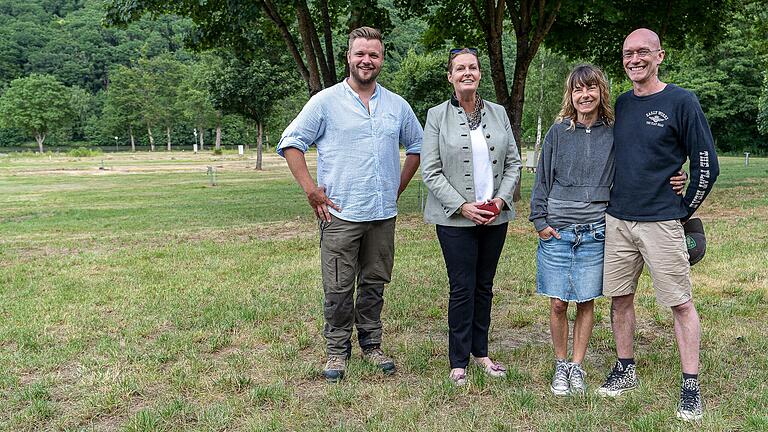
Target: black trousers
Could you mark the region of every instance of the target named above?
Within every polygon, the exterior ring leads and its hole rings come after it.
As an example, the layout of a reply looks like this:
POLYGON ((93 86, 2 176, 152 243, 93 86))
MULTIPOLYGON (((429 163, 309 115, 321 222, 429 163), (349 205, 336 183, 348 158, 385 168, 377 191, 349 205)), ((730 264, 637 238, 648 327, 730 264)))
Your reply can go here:
POLYGON ((471 354, 477 357, 486 357, 488 353, 488 334, 493 293, 492 292, 493 281, 502 249, 505 241, 508 223, 492 226, 456 227, 436 225, 436 230, 446 265, 450 288, 448 315, 449 333, 449 359, 451 368, 466 368, 471 354))

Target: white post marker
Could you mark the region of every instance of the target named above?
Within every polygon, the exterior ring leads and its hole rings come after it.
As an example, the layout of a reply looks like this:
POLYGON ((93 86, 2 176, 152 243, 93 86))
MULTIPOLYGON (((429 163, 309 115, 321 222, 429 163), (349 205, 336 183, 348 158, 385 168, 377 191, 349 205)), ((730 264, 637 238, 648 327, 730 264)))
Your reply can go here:
POLYGON ((198 144, 194 143, 196 144, 193 144, 193 151, 196 155, 198 152, 198 144))
POLYGON ((238 145, 238 154, 242 156, 243 154, 244 156, 244 146, 242 145, 238 145))
POLYGON ((536 168, 537 168, 536 153, 535 151, 528 151, 526 154, 526 170, 535 172, 536 168))

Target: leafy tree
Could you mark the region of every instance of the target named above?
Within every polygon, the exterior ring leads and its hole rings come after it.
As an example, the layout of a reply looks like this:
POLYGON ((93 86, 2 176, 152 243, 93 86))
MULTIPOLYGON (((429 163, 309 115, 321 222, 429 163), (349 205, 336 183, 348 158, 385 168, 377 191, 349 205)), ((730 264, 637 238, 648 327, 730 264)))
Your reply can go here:
POLYGON ((424 124, 427 112, 430 108, 446 100, 452 92, 450 84, 446 79, 445 60, 444 56, 433 53, 418 56, 412 49, 402 61, 399 68, 393 75, 391 81, 392 90, 399 94, 408 101, 419 119, 424 124))
POLYGON ((181 113, 186 121, 193 125, 196 131, 200 150, 204 150, 204 137, 206 129, 216 122, 217 113, 210 95, 206 78, 209 73, 208 68, 203 63, 213 57, 211 55, 204 57, 205 60, 199 62, 191 67, 183 80, 179 89, 179 94, 177 100, 177 111, 181 113))
POLYGON ((537 151, 542 138, 554 120, 560 109, 564 88, 564 82, 571 67, 571 63, 563 56, 553 52, 545 47, 539 50, 536 57, 532 63, 526 82, 526 94, 529 95, 522 120, 522 141, 518 144, 521 149, 528 143, 536 142, 535 150, 537 151))
POLYGON ((58 128, 62 128, 73 119, 74 115, 71 103, 71 91, 52 76, 46 75, 33 74, 28 77, 13 80, 5 93, 0 98, 0 121, 7 127, 14 127, 24 130, 34 136, 40 152, 43 153, 43 144, 48 134, 58 128))
POLYGON ((255 59, 251 62, 246 63, 235 57, 222 52, 220 63, 215 67, 211 68, 207 80, 210 93, 214 102, 214 106, 226 114, 239 114, 255 122, 257 130, 257 163, 256 169, 261 169, 263 137, 264 126, 272 111, 276 102, 291 94, 297 83, 285 67, 285 63, 277 63, 264 59, 255 59))
POLYGON ((761 95, 759 101, 759 109, 757 121, 759 130, 763 135, 768 135, 768 70, 764 74, 764 78, 762 90, 761 95))
POLYGON ((71 135, 74 140, 81 141, 87 139, 87 127, 92 118, 97 116, 101 110, 101 97, 93 95, 84 89, 79 87, 71 87, 71 104, 73 116, 71 135))
POLYGON ((318 0, 312 5, 317 12, 314 16, 307 0, 261 0, 253 2, 205 2, 194 0, 108 0, 105 22, 111 25, 125 24, 137 20, 145 13, 174 14, 191 18, 198 27, 190 42, 199 48, 232 48, 240 59, 250 59, 255 53, 266 54, 269 48, 277 45, 263 41, 282 41, 283 51, 287 50, 311 95, 337 82, 336 61, 333 39, 342 17, 346 17, 346 32, 365 23, 376 23, 383 31, 390 27, 389 12, 374 0, 354 0, 345 2, 338 0, 318 0))
POLYGON ((138 66, 141 76, 141 81, 146 97, 153 99, 144 103, 145 109, 148 115, 153 116, 155 122, 165 127, 167 142, 167 150, 172 151, 171 131, 174 124, 181 115, 180 106, 178 102, 180 91, 180 85, 189 68, 169 55, 162 55, 148 60, 141 59, 138 66))
POLYGON ((768 37, 768 12, 763 1, 752 1, 739 4, 730 14, 726 21, 726 32, 720 42, 709 49, 699 42, 681 50, 669 50, 669 57, 662 65, 663 79, 694 91, 700 100, 719 149, 726 151, 768 151, 768 141, 758 132, 759 110, 759 96, 762 90, 764 73, 768 68, 768 46, 765 42, 768 37))
POLYGON ((430 26, 424 37, 424 42, 433 47, 441 47, 446 39, 454 40, 456 46, 474 46, 484 44, 490 60, 490 66, 497 102, 506 107, 517 142, 521 140, 521 127, 525 97, 525 84, 529 69, 539 49, 545 42, 560 52, 577 56, 605 60, 611 57, 611 63, 619 63, 618 55, 623 39, 632 29, 642 26, 654 28, 663 36, 670 36, 681 44, 687 40, 686 35, 713 38, 718 35, 721 27, 722 9, 728 0, 716 0, 703 7, 700 2, 692 0, 673 2, 666 0, 577 1, 571 0, 452 0, 396 0, 398 7, 409 14, 424 15, 430 26), (515 38, 515 60, 510 89, 503 51, 503 37, 505 28, 511 28, 515 38))
POLYGON ((142 111, 144 103, 141 90, 140 75, 133 69, 119 65, 111 75, 111 84, 106 93, 105 105, 102 114, 102 123, 105 136, 122 135, 128 131, 132 151, 136 151, 135 136, 135 129, 145 120, 142 111))

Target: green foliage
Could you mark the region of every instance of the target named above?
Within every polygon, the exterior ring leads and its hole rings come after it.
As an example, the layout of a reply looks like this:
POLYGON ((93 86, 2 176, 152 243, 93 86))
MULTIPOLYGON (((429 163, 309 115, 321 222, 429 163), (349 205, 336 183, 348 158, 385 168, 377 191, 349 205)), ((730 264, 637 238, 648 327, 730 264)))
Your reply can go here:
POLYGON ((444 56, 434 53, 420 55, 411 49, 400 63, 400 67, 391 78, 391 89, 408 101, 419 119, 424 124, 428 110, 449 98, 452 92, 452 88, 446 77, 445 62, 444 56))
POLYGON ((764 79, 758 106, 759 110, 757 120, 759 131, 764 135, 768 135, 768 70, 764 74, 764 79))
POLYGON ((697 0, 672 1, 666 0, 619 0, 617 1, 563 1, 558 16, 545 40, 545 45, 560 53, 573 57, 589 59, 617 77, 623 75, 620 54, 624 39, 632 30, 643 27, 656 31, 660 35, 664 48, 681 48, 700 41, 707 49, 719 41, 733 5, 740 2, 731 0, 716 0, 703 3, 697 0))
POLYGON ((110 79, 108 70, 118 64, 128 65, 132 60, 141 56, 153 57, 162 53, 181 49, 180 35, 190 30, 191 22, 177 17, 159 17, 155 20, 141 20, 123 29, 102 27, 103 7, 100 1, 75 1, 71 2, 43 0, 32 0, 24 2, 5 0, 0 5, 0 86, 29 72, 53 75, 66 86, 78 86, 93 94, 108 87, 110 79))
POLYGON ((188 68, 187 73, 183 79, 178 90, 176 105, 176 109, 183 117, 186 122, 194 126, 198 132, 201 142, 205 129, 213 125, 216 120, 216 112, 206 79, 210 68, 211 55, 206 55, 199 61, 188 68))
POLYGON ((662 79, 694 91, 700 100, 719 149, 732 152, 739 151, 768 152, 768 137, 761 136, 758 130, 759 116, 759 102, 763 87, 764 74, 768 67, 768 47, 765 43, 768 32, 768 11, 762 1, 751 1, 743 4, 731 12, 726 25, 726 33, 719 43, 710 49, 699 43, 680 50, 669 50, 669 56, 662 65, 662 71, 667 70, 662 79))
POLYGON ((43 143, 48 133, 67 124, 73 120, 75 115, 72 105, 72 91, 51 76, 47 75, 32 74, 28 77, 13 80, 7 90, 0 99, 0 120, 3 126, 21 129, 34 136, 39 146, 39 151, 43 152, 43 143))
POLYGON ((537 54, 531 65, 526 83, 526 108, 523 114, 522 129, 522 137, 525 144, 535 143, 539 116, 541 116, 542 138, 552 124, 561 106, 565 79, 570 71, 572 64, 565 57, 543 47, 537 54))
POLYGON ((239 114, 256 122, 264 122, 269 116, 275 104, 293 92, 301 84, 293 75, 286 57, 270 60, 265 58, 257 57, 248 62, 242 60, 228 53, 219 51, 219 59, 208 57, 213 64, 207 69, 205 80, 214 106, 226 113, 239 114))

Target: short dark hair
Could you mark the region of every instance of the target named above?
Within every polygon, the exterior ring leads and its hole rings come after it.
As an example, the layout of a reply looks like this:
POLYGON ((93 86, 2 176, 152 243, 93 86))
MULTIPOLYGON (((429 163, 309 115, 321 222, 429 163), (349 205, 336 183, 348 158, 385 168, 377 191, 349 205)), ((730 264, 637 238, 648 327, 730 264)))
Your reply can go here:
POLYGON ((356 39, 361 38, 369 40, 377 40, 381 43, 382 47, 382 56, 384 53, 384 45, 381 32, 377 29, 370 27, 364 26, 352 30, 349 34, 348 50, 351 51, 353 42, 356 39))
POLYGON ((478 50, 475 48, 468 48, 457 48, 450 50, 449 59, 447 66, 447 70, 450 74, 453 65, 453 61, 458 55, 465 54, 470 54, 475 56, 478 61, 478 68, 480 64, 478 54, 478 50))

